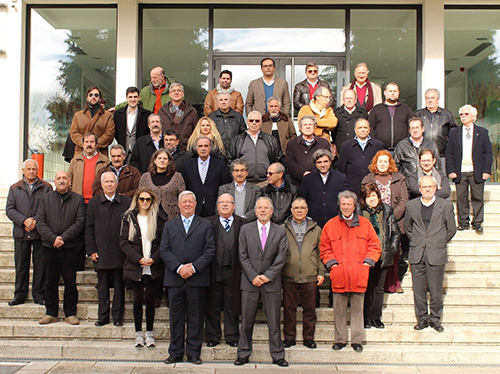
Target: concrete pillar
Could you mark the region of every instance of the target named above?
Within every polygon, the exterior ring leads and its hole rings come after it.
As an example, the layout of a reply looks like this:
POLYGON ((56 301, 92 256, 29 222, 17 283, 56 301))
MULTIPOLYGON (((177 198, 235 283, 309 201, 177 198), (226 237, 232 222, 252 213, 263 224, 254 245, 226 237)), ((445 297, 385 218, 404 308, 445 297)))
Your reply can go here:
POLYGON ((444 41, 444 0, 425 0, 423 3, 423 51, 422 88, 421 107, 425 106, 424 95, 427 88, 437 88, 440 92, 441 96, 439 105, 443 108, 445 102, 444 98, 445 92, 445 64, 444 41))
POLYGON ((117 5, 117 50, 116 73, 116 103, 120 103, 126 100, 125 91, 129 86, 133 86, 137 84, 137 68, 138 46, 138 0, 118 0, 117 5))

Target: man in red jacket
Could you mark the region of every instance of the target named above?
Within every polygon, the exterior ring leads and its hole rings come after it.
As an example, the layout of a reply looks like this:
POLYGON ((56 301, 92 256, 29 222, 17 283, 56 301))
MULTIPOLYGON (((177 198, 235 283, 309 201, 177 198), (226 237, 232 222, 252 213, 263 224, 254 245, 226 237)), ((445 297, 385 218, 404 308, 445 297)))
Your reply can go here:
POLYGON ((334 296, 334 311, 335 339, 334 350, 341 350, 346 346, 347 338, 347 307, 350 300, 351 318, 351 347, 360 354, 363 350, 362 343, 364 333, 363 318, 363 303, 369 275, 369 269, 375 265, 381 254, 380 240, 369 220, 363 217, 358 216, 356 212, 357 195, 350 191, 343 191, 338 194, 339 208, 339 215, 329 220, 323 228, 320 244, 320 255, 329 272, 334 296))

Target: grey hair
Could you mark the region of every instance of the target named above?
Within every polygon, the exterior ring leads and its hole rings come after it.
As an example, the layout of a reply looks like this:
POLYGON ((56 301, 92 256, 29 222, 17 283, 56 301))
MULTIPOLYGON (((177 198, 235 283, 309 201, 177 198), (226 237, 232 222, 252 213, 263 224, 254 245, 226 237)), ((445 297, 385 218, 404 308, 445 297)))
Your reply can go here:
POLYGON ((369 70, 369 69, 366 63, 362 62, 361 62, 357 64, 354 69, 355 71, 358 67, 362 67, 362 66, 366 67, 367 70, 369 70))
POLYGON ((204 135, 200 135, 197 139, 196 137, 195 143, 196 147, 197 148, 199 140, 204 139, 205 139, 209 140, 209 144, 211 148, 211 141, 208 137, 204 135))
POLYGON ((227 193, 224 193, 220 195, 217 200, 217 203, 219 203, 219 201, 222 197, 227 195, 227 196, 231 198, 231 199, 234 204, 234 198, 231 194, 227 193))
POLYGON ((353 92, 355 99, 357 99, 357 95, 356 90, 348 88, 349 89, 344 90, 342 93, 342 99, 344 99, 346 93, 349 92, 353 92))
POLYGON ((184 87, 183 85, 177 82, 175 82, 171 84, 169 88, 169 92, 172 91, 173 87, 177 86, 180 87, 183 92, 185 92, 184 87))
POLYGON ((314 91, 313 97, 314 101, 318 95, 319 96, 323 94, 323 90, 325 90, 329 92, 331 95, 331 92, 329 88, 321 86, 317 86, 319 87, 314 91))
POLYGON ((195 196, 194 192, 187 190, 185 190, 181 192, 178 196, 178 202, 180 202, 182 197, 184 196, 191 195, 193 196, 196 201, 196 194, 195 196))
POLYGON ((299 197, 295 198, 292 202, 291 205, 293 205, 293 203, 298 202, 302 202, 306 204, 307 207, 308 205, 307 200, 305 198, 301 197, 299 197))
POLYGON ((309 67, 314 67, 319 70, 318 64, 316 62, 310 61, 312 62, 308 62, 306 65, 305 71, 306 69, 306 72, 309 67))
POLYGON ((241 158, 237 158, 232 161, 230 165, 230 171, 233 172, 236 165, 243 165, 246 169, 248 172, 249 168, 248 163, 245 159, 241 158))
POLYGON ((340 207, 340 201, 342 198, 349 199, 353 199, 356 206, 358 205, 358 199, 357 195, 353 192, 348 190, 343 190, 345 191, 341 191, 338 195, 338 204, 340 207))
POLYGON ((435 92, 437 96, 438 99, 440 99, 440 93, 438 89, 434 88, 430 88, 426 90, 424 95, 427 95, 428 92, 435 92))
POLYGON ((115 144, 110 147, 110 152, 115 149, 117 149, 121 150, 122 154, 125 155, 126 155, 126 153, 125 149, 122 145, 118 144, 115 144))
POLYGON ((252 111, 248 114, 247 118, 252 114, 258 114, 259 117, 262 122, 262 113, 256 110, 254 110, 252 111))
POLYGON ((39 169, 39 166, 37 161, 33 159, 26 159, 22 164, 22 169, 25 169, 27 167, 27 163, 30 162, 36 163, 35 164, 37 169, 39 169))
POLYGON ((256 209, 258 204, 260 200, 267 200, 270 204, 271 207, 274 211, 274 205, 272 201, 269 197, 263 196, 262 196, 257 199, 255 204, 254 209, 256 209))
POLYGON ((284 176, 285 170, 286 170, 284 166, 282 166, 284 165, 278 162, 275 163, 272 163, 269 167, 273 166, 273 165, 275 166, 278 173, 283 173, 283 177, 284 176))
POLYGON ((421 187, 421 183, 422 179, 427 177, 428 178, 432 178, 433 181, 435 186, 437 187, 437 181, 435 177, 431 175, 425 175, 421 177, 420 177, 418 181, 418 186, 421 187))
POLYGON ((313 153, 312 160, 315 164, 317 160, 325 156, 326 156, 331 160, 329 161, 333 161, 333 155, 331 151, 324 149, 318 149, 313 153))
POLYGON ((104 178, 106 174, 110 174, 114 176, 116 183, 118 184, 119 180, 118 182, 118 177, 115 173, 111 171, 106 171, 108 172, 103 172, 101 175, 100 181, 102 186, 102 184, 104 179, 104 178))
POLYGON ((216 95, 216 99, 219 100, 220 97, 223 96, 227 96, 230 100, 230 94, 227 92, 221 92, 216 95))
POLYGON ((370 129, 371 127, 370 123, 367 119, 363 118, 360 118, 356 120, 354 127, 355 130, 358 124, 359 123, 363 122, 367 122, 370 129))
POLYGON ((281 106, 281 99, 277 97, 274 96, 270 97, 267 101, 268 106, 269 104, 272 100, 274 100, 278 101, 280 108, 281 106))
POLYGON ((150 119, 155 116, 159 118, 161 123, 162 123, 162 121, 160 115, 156 113, 152 113, 148 116, 147 121, 148 126, 150 123, 150 119))
POLYGON ((308 119, 313 120, 315 128, 317 124, 317 121, 315 117, 311 115, 306 115, 302 117, 299 120, 299 130, 302 125, 302 123, 304 119, 308 119))
POLYGON ((467 110, 469 110, 472 115, 474 116, 474 121, 477 117, 478 111, 476 110, 478 109, 473 106, 468 104, 465 105, 459 108, 459 113, 462 112, 462 109, 467 110))

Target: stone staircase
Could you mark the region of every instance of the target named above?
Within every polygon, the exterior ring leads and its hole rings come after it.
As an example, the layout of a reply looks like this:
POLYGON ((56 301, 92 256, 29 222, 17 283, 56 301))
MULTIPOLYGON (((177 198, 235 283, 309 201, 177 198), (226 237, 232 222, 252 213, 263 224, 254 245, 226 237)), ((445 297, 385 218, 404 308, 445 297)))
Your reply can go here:
MULTIPOLYGON (((500 351, 500 212, 500 186, 490 185, 486 188, 486 206, 485 231, 483 235, 477 235, 474 231, 458 232, 449 246, 449 262, 446 268, 443 324, 446 332, 440 334, 429 328, 419 332, 412 329, 415 322, 411 276, 407 275, 403 282, 404 294, 386 294, 385 305, 382 319, 386 326, 384 330, 366 329, 366 344, 364 353, 358 354, 348 348, 338 352, 331 350, 334 335, 333 309, 328 308, 327 289, 322 290, 322 307, 318 309, 318 322, 316 332, 317 350, 309 350, 300 344, 287 350, 287 359, 292 363, 340 363, 344 362, 397 364, 414 363, 442 364, 446 363, 481 364, 497 364, 500 351)), ((126 291, 125 325, 121 328, 110 325, 99 328, 94 326, 97 316, 97 291, 95 287, 97 277, 88 258, 86 271, 79 272, 77 278, 79 293, 78 315, 82 325, 72 327, 62 321, 43 327, 36 322, 45 314, 45 308, 32 303, 31 299, 21 306, 9 307, 6 303, 13 297, 14 283, 14 269, 12 227, 4 212, 7 190, 0 190, 0 359, 68 359, 161 360, 167 357, 169 340, 168 309, 163 305, 157 310, 155 328, 157 348, 133 348, 134 331, 131 300, 133 291, 126 291)), ((270 362, 265 317, 260 309, 254 333, 254 351, 250 361, 270 362)), ((223 343, 214 348, 202 347, 202 359, 206 361, 233 361, 236 357, 236 350, 223 343)), ((298 338, 301 338, 301 322, 298 326, 298 338)), ((302 314, 299 309, 298 320, 302 321, 302 314)))

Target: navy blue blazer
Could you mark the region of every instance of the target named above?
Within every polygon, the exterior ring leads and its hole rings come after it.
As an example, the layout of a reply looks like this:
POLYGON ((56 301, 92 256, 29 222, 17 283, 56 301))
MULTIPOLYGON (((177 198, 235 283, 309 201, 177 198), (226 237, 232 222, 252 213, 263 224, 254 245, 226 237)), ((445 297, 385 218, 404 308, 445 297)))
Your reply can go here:
POLYGON ((171 287, 181 286, 185 283, 190 286, 201 287, 210 287, 210 264, 215 255, 214 236, 211 222, 196 215, 194 217, 187 234, 180 215, 175 218, 166 222, 164 226, 160 250, 160 254, 165 265, 164 286, 171 287), (185 280, 176 272, 181 264, 187 264, 192 263, 196 272, 189 278, 185 280))
MULTIPOLYGON (((485 182, 481 175, 484 173, 491 174, 493 155, 492 147, 487 129, 474 124, 473 145, 472 153, 473 169, 474 178, 476 183, 480 183, 485 182)), ((446 149, 446 170, 447 174, 456 173, 458 178, 453 179, 453 182, 460 183, 461 179, 462 147, 463 125, 452 129, 449 134, 449 140, 446 149)))

